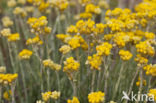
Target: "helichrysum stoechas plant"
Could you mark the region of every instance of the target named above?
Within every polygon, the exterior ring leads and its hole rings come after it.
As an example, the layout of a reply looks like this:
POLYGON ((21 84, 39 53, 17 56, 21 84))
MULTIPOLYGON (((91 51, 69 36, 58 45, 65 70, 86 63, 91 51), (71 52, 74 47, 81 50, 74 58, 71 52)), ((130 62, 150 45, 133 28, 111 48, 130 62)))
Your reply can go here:
POLYGON ((151 97, 155 92, 154 86, 155 84, 156 69, 155 56, 156 38, 155 34, 156 32, 154 28, 156 24, 156 0, 144 0, 134 6, 133 11, 127 8, 123 9, 116 7, 112 7, 112 1, 106 0, 6 0, 0 0, 0 7, 0 62, 0 103, 10 102, 15 103, 64 103, 128 103, 129 101, 125 100, 121 101, 122 96, 122 91, 126 92, 129 97, 133 93, 147 93, 151 97))

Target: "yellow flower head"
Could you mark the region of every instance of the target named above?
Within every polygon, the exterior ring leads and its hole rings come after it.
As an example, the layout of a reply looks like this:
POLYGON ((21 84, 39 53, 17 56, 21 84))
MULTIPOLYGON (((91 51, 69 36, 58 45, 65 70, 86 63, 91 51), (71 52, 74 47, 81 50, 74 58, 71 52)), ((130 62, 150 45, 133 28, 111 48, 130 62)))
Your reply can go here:
POLYGON ((38 45, 42 45, 43 43, 42 39, 41 41, 38 35, 37 36, 33 38, 29 38, 26 42, 26 45, 36 45, 34 44, 38 45))
POLYGON ((11 31, 10 28, 6 28, 2 30, 1 30, 0 34, 5 37, 7 37, 11 35, 11 31))
POLYGON ((78 30, 80 34, 92 34, 95 30, 95 22, 90 19, 86 20, 88 21, 79 20, 76 24, 76 27, 78 30))
POLYGON ((57 91, 53 91, 51 95, 51 98, 55 100, 59 98, 61 93, 57 91))
POLYGON ((77 97, 73 97, 73 99, 72 100, 68 99, 67 102, 68 103, 80 103, 77 97))
POLYGON ((73 57, 70 57, 65 60, 67 61, 64 61, 64 66, 63 71, 68 73, 72 73, 73 72, 78 71, 80 65, 79 62, 75 61, 73 57))
POLYGON ((132 58, 132 55, 129 51, 121 50, 120 49, 119 54, 122 60, 126 61, 132 58))
POLYGON ((87 4, 85 8, 85 12, 97 14, 100 14, 101 12, 101 8, 100 10, 99 6, 95 6, 94 4, 87 4))
POLYGON ((20 55, 18 55, 20 59, 30 59, 30 58, 33 53, 33 52, 27 49, 23 49, 19 54, 20 55))
POLYGON ((150 89, 148 95, 150 97, 154 97, 155 102, 156 100, 156 89, 150 89))
POLYGON ((14 33, 16 34, 12 34, 8 36, 8 40, 9 42, 14 41, 20 40, 20 36, 19 33, 14 33))
POLYGON ((52 93, 51 91, 47 91, 49 92, 42 93, 42 97, 43 101, 47 102, 51 97, 52 93))
POLYGON ((150 43, 147 41, 142 41, 144 42, 139 42, 141 43, 137 44, 136 45, 137 52, 142 53, 140 54, 145 55, 154 56, 155 52, 154 47, 152 47, 150 43))
POLYGON ((108 56, 110 53, 112 46, 112 45, 107 42, 106 42, 102 43, 102 44, 97 46, 96 49, 98 55, 104 55, 108 56))
POLYGON ((137 63, 138 61, 138 66, 146 65, 148 63, 148 59, 144 57, 140 54, 137 54, 135 60, 137 63))
POLYGON ((77 26, 72 25, 71 26, 67 28, 67 32, 73 34, 77 33, 78 31, 76 27, 77 26))
MULTIPOLYGON (((153 76, 156 76, 156 64, 152 64, 154 65, 147 65, 146 68, 146 75, 147 73, 153 76)), ((144 68, 145 70, 145 67, 144 68)))
POLYGON ((2 73, 6 72, 6 67, 4 66, 0 66, 0 73, 2 73))
POLYGON ((65 45, 61 46, 62 47, 58 50, 62 53, 65 54, 67 54, 69 51, 70 53, 71 47, 67 45, 65 45))
POLYGON ((46 34, 50 34, 50 33, 52 29, 53 28, 51 28, 47 26, 48 22, 47 17, 46 16, 42 16, 38 18, 33 17, 28 19, 27 22, 31 28, 31 32, 36 34, 36 35, 40 34, 45 35, 46 34))
POLYGON ((69 5, 68 0, 52 0, 52 4, 53 6, 58 8, 60 11, 64 11, 68 6, 69 5))
POLYGON ((2 23, 4 27, 8 27, 13 25, 13 21, 7 16, 6 16, 2 18, 2 23))
POLYGON ((17 78, 18 76, 18 74, 0 74, 0 84, 4 84, 5 85, 13 83, 17 78))
POLYGON ((72 49, 76 49, 76 48, 80 47, 81 44, 80 43, 79 37, 77 36, 75 36, 69 40, 68 43, 72 48, 72 49))
POLYGON ((50 59, 45 59, 47 60, 43 60, 43 63, 44 67, 49 67, 50 69, 58 71, 61 70, 61 65, 55 63, 50 59))
POLYGON ((89 103, 102 103, 105 99, 105 94, 103 92, 99 91, 97 92, 92 92, 88 95, 88 99, 89 103))
POLYGON ((79 13, 81 14, 79 15, 81 19, 88 19, 92 18, 92 13, 84 12, 83 13, 79 13))
POLYGON ((57 34, 56 37, 66 43, 71 39, 71 36, 67 34, 57 34))
POLYGON ((96 54, 92 55, 94 56, 88 56, 88 60, 87 60, 86 64, 89 64, 91 67, 91 69, 100 70, 101 68, 100 67, 102 63, 102 57, 96 54))
POLYGON ((15 7, 17 4, 16 0, 8 0, 7 4, 9 8, 10 7, 15 7))
POLYGON ((16 7, 13 12, 15 15, 20 15, 22 17, 26 17, 27 16, 27 12, 25 11, 26 10, 20 7, 16 7))

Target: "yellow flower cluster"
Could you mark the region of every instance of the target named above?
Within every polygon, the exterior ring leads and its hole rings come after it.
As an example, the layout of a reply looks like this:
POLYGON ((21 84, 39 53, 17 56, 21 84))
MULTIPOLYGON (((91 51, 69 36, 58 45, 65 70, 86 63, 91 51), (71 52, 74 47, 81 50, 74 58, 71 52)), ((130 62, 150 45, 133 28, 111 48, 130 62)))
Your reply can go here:
POLYGON ((16 0, 8 0, 7 3, 8 7, 15 7, 17 4, 16 0))
POLYGON ((68 44, 73 48, 71 49, 75 49, 81 46, 80 42, 79 38, 80 40, 79 36, 75 35, 77 36, 75 36, 68 41, 68 44))
POLYGON ((156 64, 152 64, 154 65, 147 65, 142 68, 146 71, 146 75, 149 75, 156 76, 156 64))
POLYGON ((89 103, 102 103, 105 99, 105 94, 103 92, 99 91, 97 92, 92 92, 88 95, 88 99, 89 103))
POLYGON ((87 19, 92 18, 92 14, 91 13, 83 12, 84 13, 80 13, 80 15, 79 15, 81 19, 87 19))
POLYGON ((14 82, 15 82, 16 78, 17 80, 18 74, 0 74, 0 83, 5 85, 10 84, 14 82))
POLYGON ((65 45, 61 46, 62 47, 58 50, 62 53, 65 54, 67 54, 69 51, 70 53, 71 47, 67 45, 65 45))
POLYGON ((35 9, 33 6, 26 6, 24 9, 29 13, 33 13, 35 9))
POLYGON ((19 54, 20 55, 18 55, 20 59, 30 59, 30 58, 33 53, 33 52, 27 49, 23 49, 19 54))
POLYGON ((104 9, 108 9, 109 7, 109 5, 106 0, 100 0, 98 3, 99 7, 104 9))
POLYGON ((24 8, 18 7, 16 7, 13 12, 14 14, 22 17, 26 17, 27 15, 27 13, 24 8))
POLYGON ((119 54, 122 60, 127 61, 131 59, 132 57, 132 55, 129 51, 121 50, 120 49, 119 54))
POLYGON ((147 41, 143 41, 145 42, 139 42, 141 43, 137 44, 136 45, 137 52, 142 53, 140 54, 145 55, 148 56, 146 55, 153 56, 154 56, 155 52, 154 47, 152 47, 150 43, 147 41))
POLYGON ((156 89, 150 89, 148 95, 149 97, 153 97, 156 102, 156 89))
POLYGON ((57 7, 60 11, 64 11, 68 6, 69 5, 68 0, 52 0, 52 3, 53 7, 57 7))
POLYGON ((97 23, 96 25, 95 32, 96 35, 104 33, 104 30, 107 26, 105 24, 101 23, 97 23))
POLYGON ((46 2, 42 0, 40 4, 38 6, 38 10, 41 12, 45 12, 47 9, 48 11, 48 9, 50 5, 50 3, 48 2, 46 2))
POLYGON ((81 46, 84 50, 88 49, 88 46, 84 39, 83 40, 82 36, 76 35, 75 34, 73 38, 72 36, 72 38, 68 40, 68 44, 73 48, 71 49, 75 49, 81 46))
POLYGON ((11 35, 11 31, 10 28, 3 28, 5 29, 1 30, 1 32, 0 32, 2 36, 7 37, 11 35))
POLYGON ((106 42, 102 43, 102 44, 97 46, 96 48, 97 54, 101 56, 101 55, 105 55, 108 56, 109 55, 112 48, 112 45, 107 42, 106 42))
POLYGON ((50 3, 49 1, 39 0, 27 0, 28 3, 32 4, 37 7, 40 12, 42 12, 42 13, 47 11, 48 9, 49 11, 50 3))
POLYGON ((42 93, 42 97, 43 101, 47 102, 50 98, 54 99, 55 100, 59 98, 60 96, 60 92, 56 91, 50 92, 52 91, 47 91, 49 92, 42 93))
POLYGON ((43 63, 44 67, 49 67, 50 69, 58 71, 61 70, 61 65, 55 63, 50 59, 45 59, 47 60, 43 60, 43 63))
POLYGON ((155 34, 150 32, 145 32, 145 35, 146 39, 155 39, 155 34))
POLYGON ((113 32, 121 32, 125 27, 125 25, 123 21, 116 19, 111 19, 107 21, 107 25, 111 30, 113 32))
POLYGON ((77 26, 71 25, 67 28, 67 32, 73 34, 77 33, 78 31, 79 30, 75 27, 77 26))
POLYGON ((4 27, 8 27, 13 25, 13 21, 7 16, 6 16, 2 18, 2 23, 4 27))
POLYGON ((47 26, 48 22, 46 17, 44 16, 42 16, 38 18, 33 17, 28 19, 27 23, 29 24, 31 28, 31 32, 36 34, 37 35, 41 34, 44 35, 49 34, 51 32, 51 28, 47 26))
POLYGON ((71 39, 71 36, 67 34, 57 34, 56 37, 62 41, 66 43, 71 39))
POLYGON ((90 19, 88 19, 88 21, 79 20, 76 24, 76 26, 80 34, 92 34, 94 32, 94 28, 95 22, 90 19))
POLYGON ((156 10, 155 12, 156 8, 156 5, 155 0, 143 0, 145 1, 141 3, 135 7, 135 11, 137 11, 141 16, 150 20, 156 19, 154 18, 156 15, 156 10))
POLYGON ((61 94, 61 93, 57 91, 53 91, 51 97, 51 98, 55 100, 59 98, 61 94))
POLYGON ((114 35, 112 34, 105 34, 103 39, 107 41, 110 41, 114 35))
POLYGON ((0 66, 0 73, 5 73, 6 71, 6 67, 4 66, 0 66))
POLYGON ((93 56, 88 56, 88 60, 87 60, 86 64, 90 64, 91 68, 91 69, 100 70, 101 68, 100 67, 102 63, 102 57, 96 54, 93 54, 93 56))
POLYGON ((147 64, 148 63, 148 59, 144 57, 139 54, 137 54, 135 60, 137 63, 138 61, 138 66, 143 66, 147 64))
POLYGON ((85 12, 90 13, 96 14, 100 14, 101 12, 101 10, 99 6, 95 6, 94 4, 87 4, 85 8, 85 12))
POLYGON ((81 20, 77 21, 76 25, 72 25, 67 28, 67 32, 73 34, 82 34, 91 35, 92 34, 93 35, 97 35, 105 33, 104 32, 104 30, 107 26, 105 24, 101 23, 94 24, 96 23, 90 19, 87 20, 81 20))
POLYGON ((74 60, 74 58, 72 57, 70 57, 65 60, 67 61, 64 61, 64 66, 63 71, 67 73, 71 73, 77 71, 78 71, 78 70, 80 66, 79 62, 74 60))
POLYGON ((26 45, 42 45, 43 43, 43 42, 38 35, 37 36, 33 38, 29 38, 26 42, 26 45))
POLYGON ((8 36, 8 41, 10 42, 20 40, 20 36, 19 33, 14 33, 16 34, 12 34, 8 36))
POLYGON ((47 91, 49 92, 42 93, 42 97, 43 101, 47 102, 51 97, 52 93, 51 91, 47 91))
POLYGON ((73 99, 72 100, 68 99, 67 102, 68 103, 80 103, 77 97, 73 97, 73 99))
POLYGON ((113 40, 116 45, 120 48, 124 47, 125 46, 127 41, 126 40, 130 38, 124 34, 126 33, 120 32, 114 35, 114 39, 113 40), (126 37, 128 38, 125 38, 126 37))

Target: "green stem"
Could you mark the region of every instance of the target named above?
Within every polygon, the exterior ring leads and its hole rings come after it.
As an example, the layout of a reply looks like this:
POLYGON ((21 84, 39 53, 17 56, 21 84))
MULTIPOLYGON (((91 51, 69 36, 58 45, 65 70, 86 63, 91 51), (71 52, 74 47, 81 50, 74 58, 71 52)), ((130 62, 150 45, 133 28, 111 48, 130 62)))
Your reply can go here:
MULTIPOLYGON (((58 86, 58 91, 61 92, 60 84, 60 80, 59 73, 58 71, 55 71, 56 73, 58 86)), ((58 101, 54 101, 57 103, 57 102, 60 103, 60 99, 59 97, 58 101)))
POLYGON ((96 71, 93 71, 92 78, 91 88, 91 92, 95 91, 94 90, 94 86, 95 82, 96 71))
POLYGON ((124 68, 124 64, 123 62, 119 73, 119 77, 115 86, 114 92, 113 95, 113 100, 114 100, 117 94, 117 91, 120 84, 121 79, 123 72, 124 68))
POLYGON ((0 103, 2 103, 2 85, 0 85, 0 103))
POLYGON ((48 92, 50 89, 50 72, 48 68, 47 70, 47 80, 48 92))
MULTIPOLYGON (((143 71, 141 67, 140 70, 140 83, 139 90, 138 94, 141 94, 142 93, 143 85, 143 71)), ((139 103, 139 101, 138 101, 140 97, 140 95, 138 95, 138 99, 137 97, 138 100, 134 103, 139 103)))
POLYGON ((24 92, 26 99, 26 103, 28 103, 28 95, 26 86, 25 75, 21 62, 19 63, 20 65, 21 71, 23 84, 24 88, 24 92))
POLYGON ((12 84, 11 86, 12 98, 12 103, 15 103, 15 98, 14 94, 15 88, 15 84, 12 84))

